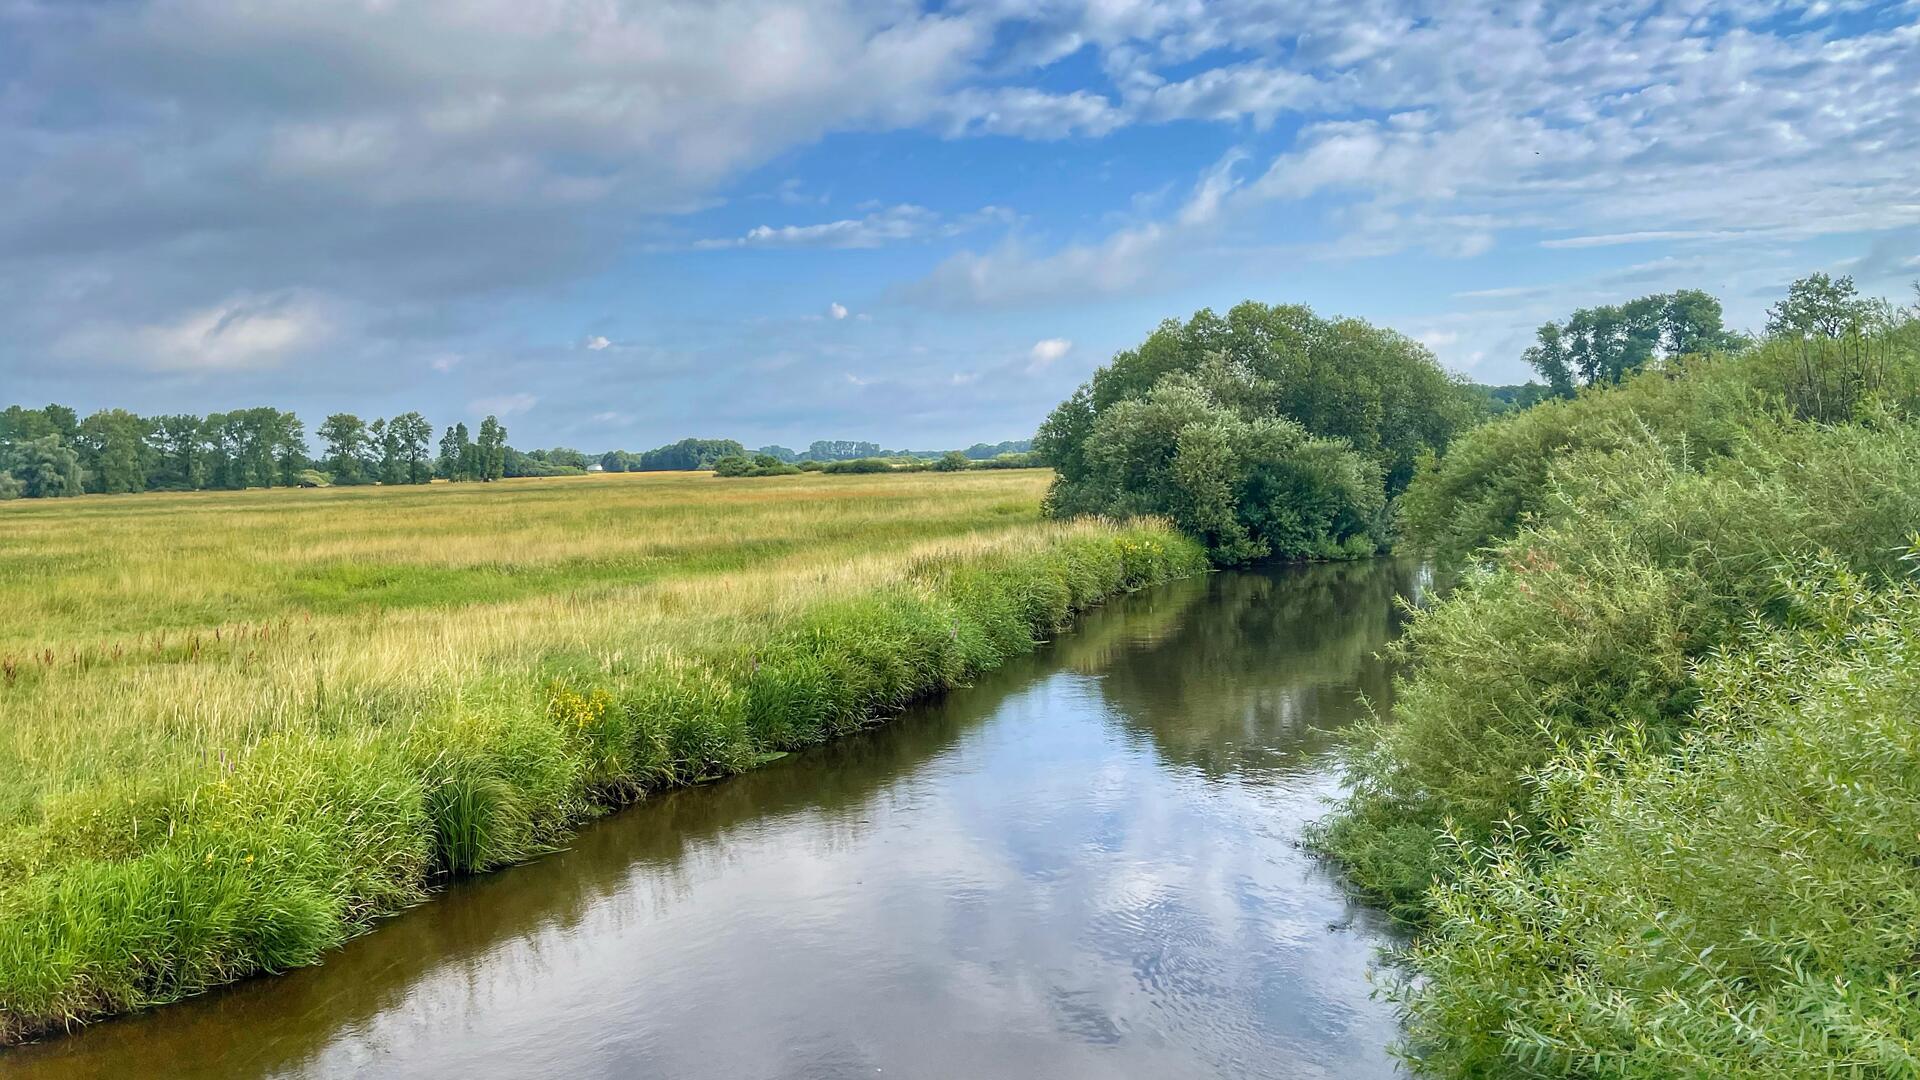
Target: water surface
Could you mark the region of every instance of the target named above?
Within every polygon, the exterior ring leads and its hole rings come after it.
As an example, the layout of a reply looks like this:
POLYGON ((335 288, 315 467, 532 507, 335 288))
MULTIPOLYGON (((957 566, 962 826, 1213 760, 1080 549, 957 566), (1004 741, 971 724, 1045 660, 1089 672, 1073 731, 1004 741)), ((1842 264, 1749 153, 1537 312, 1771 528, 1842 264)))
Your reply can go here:
POLYGON ((263 979, 0 1056, 0 1074, 30 1078, 116 1076, 705 1077, 1363 1077, 1392 1075, 1393 1011, 1371 997, 1368 975, 1389 932, 1381 917, 1349 898, 1296 841, 1335 786, 1327 756, 1338 732, 1391 692, 1378 649, 1398 631, 1397 597, 1417 598, 1426 578, 1409 563, 1381 562, 1214 575, 1141 593, 1094 612, 1059 642, 891 724, 721 783, 658 797, 587 828, 566 852, 460 885, 330 955, 322 966, 263 979))

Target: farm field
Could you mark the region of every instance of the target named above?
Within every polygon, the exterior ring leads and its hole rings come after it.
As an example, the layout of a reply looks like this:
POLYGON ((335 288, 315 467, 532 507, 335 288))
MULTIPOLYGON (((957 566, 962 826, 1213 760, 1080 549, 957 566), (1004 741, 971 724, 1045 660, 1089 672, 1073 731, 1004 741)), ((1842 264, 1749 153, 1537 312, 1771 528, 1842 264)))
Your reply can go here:
POLYGON ((551 847, 581 820, 657 789, 724 775, 869 722, 1000 662, 1108 594, 1203 569, 1199 548, 1158 526, 1043 522, 1039 507, 1047 471, 718 480, 704 474, 624 474, 475 484, 123 496, 6 504, 0 517, 0 813, 0 1042, 195 992, 255 972, 308 963, 374 918, 421 900, 438 878, 514 862, 551 847))

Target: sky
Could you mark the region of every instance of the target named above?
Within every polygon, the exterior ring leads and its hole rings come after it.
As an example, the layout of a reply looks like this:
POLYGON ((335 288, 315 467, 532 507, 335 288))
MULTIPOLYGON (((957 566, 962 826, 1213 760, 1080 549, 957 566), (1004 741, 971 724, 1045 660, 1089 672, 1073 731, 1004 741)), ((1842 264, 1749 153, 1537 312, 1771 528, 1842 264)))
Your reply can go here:
POLYGON ((918 450, 1026 437, 1057 400, 1163 319, 1252 299, 1362 317, 1419 339, 1448 367, 1481 382, 1519 382, 1534 327, 1582 306, 1689 286, 1717 294, 1733 327, 1755 329, 1792 279, 1815 270, 1854 275, 1864 292, 1907 300, 1920 270, 1920 3, 1426 4, 1389 0, 1019 0, 854 3, 831 0, 0 0, 0 402, 196 413, 271 403, 316 422, 334 410, 374 417, 418 408, 438 425, 499 414, 515 445, 643 449, 691 435, 801 446, 816 438, 857 438, 918 450))

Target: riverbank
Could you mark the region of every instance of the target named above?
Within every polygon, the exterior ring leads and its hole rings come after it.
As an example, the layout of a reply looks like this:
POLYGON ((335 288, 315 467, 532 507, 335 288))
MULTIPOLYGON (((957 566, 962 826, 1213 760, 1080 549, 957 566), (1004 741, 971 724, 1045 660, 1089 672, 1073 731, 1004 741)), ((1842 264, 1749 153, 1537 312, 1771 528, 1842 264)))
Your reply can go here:
POLYGON ((1197 547, 1159 526, 1042 525, 1034 476, 798 478, 693 487, 705 478, 533 484, 523 490, 314 493, 89 502, 80 522, 23 514, 5 542, 10 563, 28 568, 0 589, 47 616, 33 626, 52 640, 32 653, 16 635, 0 645, 13 659, 0 698, 0 760, 21 779, 0 809, 0 1042, 180 997, 255 973, 303 965, 454 875, 483 871, 552 849, 581 821, 653 792, 749 769, 786 751, 855 730, 1023 651, 1105 596, 1204 569, 1197 547), (46 581, 32 572, 104 515, 125 528, 101 533, 103 545, 148 543, 147 552, 106 552, 119 577, 46 581), (247 622, 189 623, 195 611, 251 614, 247 622))
POLYGON ((1337 784, 1334 751, 1345 728, 1392 694, 1382 649, 1430 587, 1418 564, 1382 560, 1220 572, 1135 591, 1090 610, 1054 641, 893 720, 724 781, 667 792, 585 826, 554 856, 464 880, 305 968, 0 1053, 7 1080, 77 1080, 139 1074, 161 1061, 170 1080, 340 1080, 377 1075, 439 1080, 612 1075, 728 1080, 740 1077, 912 1075, 917 1080, 1164 1080, 1181 1077, 1388 1079, 1399 1016, 1367 980, 1393 936, 1385 918, 1353 898, 1297 838, 1337 784))

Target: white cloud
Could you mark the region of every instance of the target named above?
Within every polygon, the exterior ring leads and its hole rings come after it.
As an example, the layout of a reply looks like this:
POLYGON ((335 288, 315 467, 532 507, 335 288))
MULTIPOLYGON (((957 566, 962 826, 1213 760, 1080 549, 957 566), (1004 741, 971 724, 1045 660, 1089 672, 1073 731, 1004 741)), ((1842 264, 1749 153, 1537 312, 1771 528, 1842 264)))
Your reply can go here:
POLYGON ((606 336, 594 335, 587 338, 584 343, 584 347, 591 351, 599 351, 607 349, 613 344, 606 336))
POLYGON ((886 244, 955 236, 991 224, 1002 224, 1012 221, 1015 215, 1005 208, 990 205, 968 214, 950 217, 921 206, 903 203, 859 217, 809 225, 757 226, 740 236, 702 239, 691 245, 695 250, 719 250, 737 248, 842 249, 878 248, 886 244))
POLYGON ((1035 343, 1029 351, 1028 371, 1037 372, 1045 369, 1066 355, 1072 349, 1072 341, 1062 338, 1048 338, 1035 343))
POLYGON ((828 313, 831 318, 836 321, 845 319, 848 314, 848 309, 843 305, 837 302, 831 302, 828 308, 828 313))
POLYGON ((476 414, 489 414, 502 417, 529 411, 538 403, 539 398, 529 393, 516 393, 505 395, 485 397, 473 400, 468 403, 468 410, 476 414))
POLYGON ((318 304, 310 299, 285 297, 261 299, 241 297, 165 321, 134 326, 104 321, 67 332, 55 345, 61 354, 111 363, 129 364, 160 371, 215 372, 271 368, 326 341, 334 329, 318 304))

